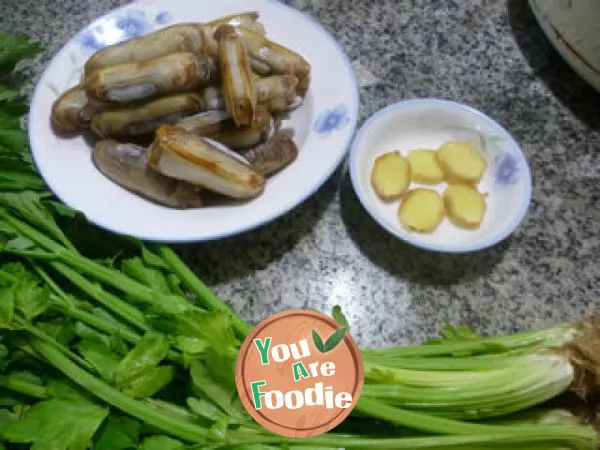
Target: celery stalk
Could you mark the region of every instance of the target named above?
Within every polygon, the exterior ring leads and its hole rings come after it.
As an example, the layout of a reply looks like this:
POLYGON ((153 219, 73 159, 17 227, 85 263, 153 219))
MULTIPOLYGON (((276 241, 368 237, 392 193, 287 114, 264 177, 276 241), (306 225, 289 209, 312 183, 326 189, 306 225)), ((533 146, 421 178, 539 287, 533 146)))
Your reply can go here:
POLYGON ((159 254, 172 271, 173 273, 177 275, 188 288, 197 295, 198 299, 203 302, 206 308, 213 311, 218 310, 226 311, 231 314, 234 327, 240 338, 243 339, 250 333, 252 327, 241 319, 238 315, 232 312, 223 301, 216 296, 188 267, 170 247, 162 245, 157 247, 159 254))
POLYGON ((209 431, 202 427, 173 419, 166 414, 162 414, 152 407, 126 395, 97 378, 78 366, 54 348, 46 343, 36 339, 31 342, 32 347, 48 362, 67 377, 96 397, 132 416, 170 435, 192 442, 204 442, 209 431))
MULTIPOLYGON (((418 449, 437 450, 481 450, 485 449, 508 450, 525 449, 564 450, 595 450, 598 443, 596 433, 592 427, 581 425, 535 425, 531 426, 500 426, 495 430, 477 434, 391 438, 382 438, 344 434, 330 433, 312 438, 283 440, 287 445, 298 448, 320 446, 343 448, 414 450, 418 449)), ((227 441, 229 445, 236 445, 257 443, 266 444, 283 442, 280 436, 265 434, 232 431, 227 441)))
POLYGON ((496 353, 505 353, 516 350, 534 351, 541 348, 552 347, 559 347, 571 341, 578 336, 579 332, 575 327, 568 325, 560 325, 555 327, 543 330, 517 333, 503 336, 481 338, 468 341, 450 341, 438 344, 428 345, 418 345, 402 347, 396 347, 377 349, 364 349, 363 353, 366 358, 389 357, 413 357, 466 355, 496 353))

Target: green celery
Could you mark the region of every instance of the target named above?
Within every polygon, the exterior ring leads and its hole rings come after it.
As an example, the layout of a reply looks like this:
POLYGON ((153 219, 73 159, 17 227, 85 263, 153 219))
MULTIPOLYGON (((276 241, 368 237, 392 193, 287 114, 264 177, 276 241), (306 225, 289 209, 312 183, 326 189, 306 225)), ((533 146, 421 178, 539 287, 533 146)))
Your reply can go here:
POLYGON ((101 304, 107 309, 138 328, 145 331, 150 330, 147 324, 144 316, 138 309, 122 300, 116 296, 106 291, 100 286, 91 282, 86 278, 72 268, 60 262, 53 261, 49 263, 50 266, 70 281, 82 291, 101 304))
POLYGON ((43 399, 47 397, 46 390, 44 386, 35 383, 13 374, 0 376, 0 387, 38 399, 43 399))
POLYGON ((141 424, 137 421, 126 416, 120 416, 116 414, 111 414, 108 418, 104 427, 99 432, 94 446, 94 450, 129 450, 136 447, 139 441, 140 435, 141 424))
POLYGON ((51 296, 53 303, 53 307, 58 309, 65 314, 71 317, 81 321, 95 328, 108 334, 117 334, 124 338, 127 342, 135 344, 142 338, 129 329, 124 326, 103 320, 95 315, 83 310, 79 309, 76 305, 59 286, 41 267, 34 265, 34 268, 43 281, 49 285, 50 289, 57 295, 51 296))
POLYGON ((240 338, 243 339, 250 333, 252 329, 251 325, 247 324, 207 287, 190 269, 169 246, 161 245, 157 249, 160 255, 174 274, 180 278, 186 287, 196 294, 199 300, 203 302, 205 307, 212 311, 226 311, 231 314, 233 321, 233 325, 240 338))
POLYGON ((392 423, 413 429, 430 433, 445 434, 480 434, 494 431, 494 427, 490 425, 474 424, 433 416, 418 412, 405 410, 390 406, 381 401, 371 399, 361 396, 355 407, 355 411, 368 415, 368 416, 388 421, 392 423))
POLYGON ((54 348, 46 343, 39 340, 33 340, 31 344, 35 351, 72 381, 93 395, 110 405, 168 434, 190 442, 204 442, 208 435, 208 430, 199 426, 175 420, 167 415, 159 413, 149 406, 122 393, 75 364, 54 348))
POLYGON ((362 358, 364 363, 369 366, 381 366, 393 368, 426 371, 439 371, 456 372, 485 370, 501 368, 518 363, 524 358, 527 358, 531 354, 528 350, 526 353, 512 354, 493 354, 457 357, 454 356, 408 357, 381 356, 370 352, 362 352, 362 358))
POLYGON ((147 405, 158 413, 168 415, 178 420, 197 425, 203 426, 208 424, 207 420, 202 420, 197 414, 193 413, 190 409, 176 405, 154 398, 146 398, 140 401, 147 405))
POLYGON ((83 450, 90 447, 93 436, 109 413, 109 409, 92 403, 54 398, 38 402, 25 412, 23 417, 19 420, 10 422, 1 429, 2 436, 9 441, 15 443, 32 443, 31 450, 54 449, 64 449, 83 450))
POLYGON ((40 43, 31 42, 30 37, 23 35, 19 35, 2 31, 4 32, 0 32, 0 73, 7 74, 11 72, 19 62, 34 57, 40 53, 43 49, 40 43))
POLYGON ((344 434, 329 433, 316 437, 301 439, 283 439, 279 436, 259 432, 237 431, 231 431, 226 442, 230 445, 236 445, 256 443, 263 444, 280 443, 284 442, 289 446, 298 448, 320 446, 350 449, 376 449, 415 450, 419 449, 436 450, 464 450, 501 449, 505 450, 528 449, 595 450, 598 440, 594 430, 591 426, 575 425, 532 425, 534 426, 497 427, 497 429, 477 434, 389 438, 382 438, 344 434))
POLYGON ((513 350, 524 349, 531 351, 547 347, 559 347, 573 340, 578 334, 578 330, 569 325, 560 325, 549 329, 515 333, 510 335, 490 337, 463 341, 450 341, 429 345, 418 345, 377 349, 366 349, 362 351, 365 357, 375 358, 380 357, 398 357, 452 356, 457 354, 461 356, 476 354, 505 353, 513 350))

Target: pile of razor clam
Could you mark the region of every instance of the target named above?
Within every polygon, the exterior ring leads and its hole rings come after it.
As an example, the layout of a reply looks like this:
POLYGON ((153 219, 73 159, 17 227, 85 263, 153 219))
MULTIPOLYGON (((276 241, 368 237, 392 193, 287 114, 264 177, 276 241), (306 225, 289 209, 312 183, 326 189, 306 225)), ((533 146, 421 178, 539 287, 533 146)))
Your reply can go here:
POLYGON ((184 23, 175 25, 101 49, 91 56, 85 64, 80 84, 64 92, 53 104, 51 119, 54 129, 61 134, 92 132, 94 137, 92 161, 102 174, 120 186, 147 199, 172 208, 194 208, 207 204, 206 199, 246 201, 257 197, 264 191, 266 179, 296 160, 298 148, 290 136, 280 129, 282 117, 301 104, 309 86, 311 66, 302 56, 268 39, 257 12, 246 12, 205 23, 184 23))

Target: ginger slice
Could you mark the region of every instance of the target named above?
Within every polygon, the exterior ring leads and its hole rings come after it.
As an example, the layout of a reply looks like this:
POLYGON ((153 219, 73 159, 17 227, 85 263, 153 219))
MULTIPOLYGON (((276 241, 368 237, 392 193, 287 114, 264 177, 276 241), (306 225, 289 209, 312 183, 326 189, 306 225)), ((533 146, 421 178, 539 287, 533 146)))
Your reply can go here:
POLYGON ((443 197, 446 210, 449 220, 457 226, 462 228, 471 229, 475 229, 479 228, 483 220, 487 209, 484 195, 471 186, 459 184, 448 186, 445 191, 443 197))
POLYGON ((420 149, 409 151, 407 158, 411 168, 412 181, 424 184, 438 184, 443 182, 445 178, 445 174, 436 157, 436 150, 420 149))
POLYGON ((371 175, 371 184, 376 193, 384 200, 395 200, 400 198, 406 192, 409 187, 411 180, 410 166, 407 160, 398 152, 389 152, 377 157, 374 164, 371 175))
POLYGON ((487 162, 478 150, 470 142, 455 141, 451 141, 442 145, 437 153, 437 160, 446 174, 447 181, 452 184, 475 184, 480 181, 487 167, 487 162))
POLYGON ((438 227, 444 218, 445 214, 443 201, 438 192, 430 189, 420 188, 409 191, 404 197, 398 211, 398 218, 402 226, 409 231, 414 231, 424 233, 431 233, 438 227))

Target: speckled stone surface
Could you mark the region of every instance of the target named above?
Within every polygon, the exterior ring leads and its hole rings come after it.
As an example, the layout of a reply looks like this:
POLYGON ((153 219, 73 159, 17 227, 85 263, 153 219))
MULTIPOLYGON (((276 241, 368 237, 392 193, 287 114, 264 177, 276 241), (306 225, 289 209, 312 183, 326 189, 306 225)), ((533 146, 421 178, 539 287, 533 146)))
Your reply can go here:
MULTIPOLYGON (((248 319, 255 322, 274 312, 297 307, 329 311, 334 304, 340 304, 351 320, 353 333, 362 345, 416 342, 435 333, 444 323, 465 323, 486 334, 541 327, 562 320, 578 320, 600 306, 600 96, 576 76, 547 42, 524 0, 472 0, 468 2, 432 0, 294 0, 286 2, 318 19, 346 49, 361 81, 361 122, 375 111, 397 100, 418 97, 442 97, 466 103, 493 116, 517 138, 529 158, 534 180, 533 200, 527 218, 514 235, 498 247, 475 254, 453 256, 428 253, 403 244, 379 228, 358 203, 345 170, 341 167, 316 195, 288 215, 256 231, 219 242, 180 248, 201 277, 248 319)), ((43 41, 49 50, 32 70, 37 77, 50 57, 84 24, 126 1, 110 0, 1 0, 0 5, 0 30, 27 33, 43 41)))

